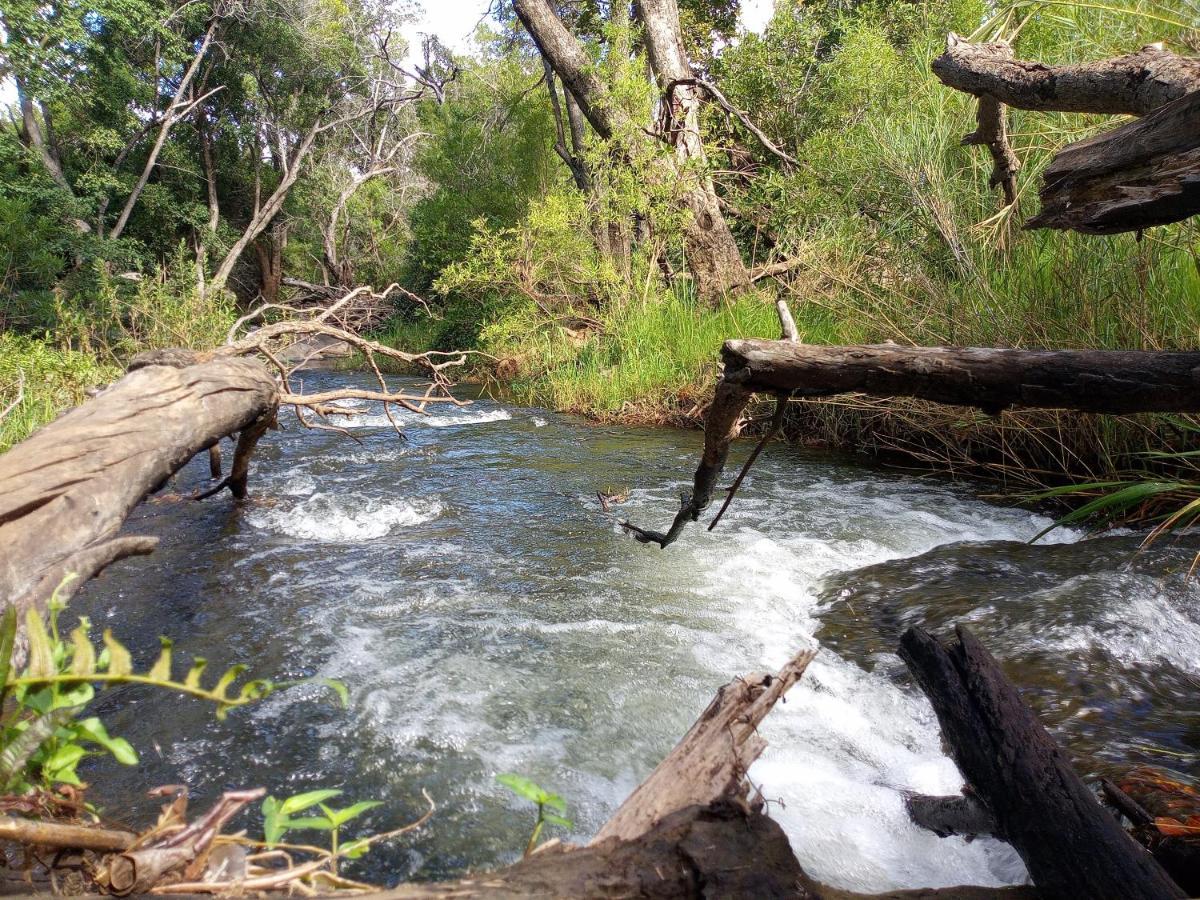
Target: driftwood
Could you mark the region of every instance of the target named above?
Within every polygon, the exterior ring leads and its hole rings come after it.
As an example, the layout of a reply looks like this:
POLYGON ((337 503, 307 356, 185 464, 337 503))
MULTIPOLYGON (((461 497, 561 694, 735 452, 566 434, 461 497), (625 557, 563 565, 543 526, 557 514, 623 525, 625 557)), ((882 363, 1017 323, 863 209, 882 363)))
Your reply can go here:
POLYGON ((1095 235, 1136 230, 1183 220, 1200 212, 1200 89, 1161 107, 1144 118, 1070 145, 1058 153, 1044 174, 1040 192, 1041 212, 1026 223, 1027 228, 1069 229, 1095 235))
POLYGON ((1009 407, 1073 409, 1093 413, 1200 412, 1200 352, 1060 350, 1056 351, 875 345, 837 347, 808 345, 788 340, 730 340, 721 349, 725 369, 706 419, 704 448, 691 493, 682 498, 681 507, 668 531, 660 532, 622 523, 640 541, 665 547, 674 542, 687 524, 696 520, 710 504, 746 405, 756 392, 785 397, 813 398, 856 392, 881 397, 908 396, 949 405, 975 407, 993 415, 1009 407))
POLYGON ((901 638, 899 653, 931 702, 952 755, 973 793, 994 817, 998 835, 1012 844, 1025 862, 1040 897, 1151 900, 1186 896, 1152 857, 1130 837, 1073 770, 1068 756, 1046 731, 994 659, 964 626, 957 626, 957 640, 945 645, 920 628, 910 628, 901 638))

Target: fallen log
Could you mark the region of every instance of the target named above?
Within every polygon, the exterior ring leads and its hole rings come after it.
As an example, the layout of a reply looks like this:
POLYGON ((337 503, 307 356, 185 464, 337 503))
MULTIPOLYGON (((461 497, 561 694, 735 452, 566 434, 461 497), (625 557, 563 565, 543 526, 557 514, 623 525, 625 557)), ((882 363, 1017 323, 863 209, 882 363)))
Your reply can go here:
POLYGON ((941 347, 904 347, 892 344, 833 347, 799 344, 788 341, 732 340, 723 345, 724 381, 758 392, 788 392, 799 397, 822 397, 845 393, 914 397, 948 405, 975 407, 993 414, 1010 407, 1073 409, 1093 413, 1200 412, 1200 352, 1069 350, 1027 350, 941 347))
POLYGON ((1091 413, 1200 412, 1200 352, 1065 350, 1061 351, 936 347, 904 347, 890 344, 835 347, 802 344, 789 340, 728 340, 721 350, 725 370, 706 419, 703 455, 693 479, 693 491, 682 498, 680 509, 668 530, 662 533, 625 522, 621 525, 639 541, 666 547, 709 506, 745 408, 756 391, 780 397, 814 398, 856 393, 885 397, 914 397, 947 405, 975 407, 994 415, 1009 407, 1072 409, 1091 413))
POLYGON ((0 606, 41 608, 56 589, 63 600, 117 558, 152 552, 157 542, 149 537, 116 536, 132 508, 197 454, 225 436, 272 422, 280 397, 275 379, 262 364, 248 359, 220 358, 182 368, 148 364, 129 374, 81 406, 61 416, 0 457, 0 606))
POLYGON ((1134 841, 1076 774, 1065 751, 1049 735, 991 655, 963 625, 956 627, 957 640, 945 644, 918 627, 911 628, 901 637, 899 653, 932 704, 950 751, 972 792, 994 817, 998 836, 1012 844, 1025 862, 1040 897, 1073 900, 1080 897, 1143 900, 1186 896, 1147 851, 1134 841))
POLYGON ((1107 234, 1139 230, 1180 221, 1200 212, 1200 89, 1156 109, 1147 117, 1070 145, 1059 152, 1045 171, 1040 191, 1041 211, 1026 223, 1025 228, 1068 229, 1090 234, 1107 234))
POLYGON ((989 185, 1002 187, 1007 206, 1017 201, 1016 174, 1020 165, 1008 142, 1004 105, 1029 110, 1144 116, 1154 119, 1140 126, 1126 126, 1069 146, 1055 156, 1041 187, 1042 212, 1027 224, 1027 228, 1051 227, 1096 234, 1132 231, 1185 219, 1200 210, 1200 155, 1197 151, 1197 107, 1180 102, 1200 88, 1200 59, 1179 56, 1154 43, 1135 52, 1111 59, 1061 66, 1015 59, 1011 45, 1004 41, 973 44, 950 32, 945 52, 932 63, 932 71, 945 85, 976 97, 978 128, 963 138, 963 144, 987 146, 994 162, 989 185))
POLYGON ((933 61, 931 69, 944 85, 976 97, 989 96, 1001 103, 1025 110, 1144 116, 1200 87, 1200 59, 1180 56, 1156 44, 1147 45, 1136 52, 1115 58, 1072 65, 1050 65, 1040 62, 1015 59, 1011 45, 1004 41, 974 44, 950 32, 945 52, 933 61))

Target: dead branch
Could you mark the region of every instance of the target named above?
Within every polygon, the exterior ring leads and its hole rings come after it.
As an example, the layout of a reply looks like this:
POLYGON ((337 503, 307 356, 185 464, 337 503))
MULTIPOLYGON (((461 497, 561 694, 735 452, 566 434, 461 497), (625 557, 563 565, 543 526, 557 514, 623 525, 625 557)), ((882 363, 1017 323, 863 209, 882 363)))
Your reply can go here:
POLYGON ((5 816, 0 816, 0 839, 28 845, 61 849, 82 849, 100 851, 125 850, 135 842, 137 836, 129 832, 103 828, 5 816))

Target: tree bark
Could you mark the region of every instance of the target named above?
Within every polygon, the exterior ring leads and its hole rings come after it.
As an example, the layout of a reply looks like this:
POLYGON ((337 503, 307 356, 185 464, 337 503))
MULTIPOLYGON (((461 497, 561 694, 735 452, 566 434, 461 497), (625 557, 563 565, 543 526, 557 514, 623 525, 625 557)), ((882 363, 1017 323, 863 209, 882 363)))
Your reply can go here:
POLYGON ((686 83, 694 78, 683 43, 676 0, 636 0, 650 63, 661 90, 665 92, 664 102, 671 107, 669 139, 675 149, 677 168, 681 176, 695 181, 684 199, 691 213, 685 236, 685 248, 698 295, 703 302, 713 306, 729 293, 742 290, 750 286, 749 275, 721 209, 711 177, 707 171, 707 159, 699 131, 700 91, 695 85, 686 83))
POLYGON ((956 627, 957 640, 946 645, 919 628, 910 628, 901 639, 899 653, 930 700, 957 765, 974 793, 994 816, 1000 836, 1011 843, 1025 862, 1040 898, 1068 900, 1085 897, 1107 900, 1164 900, 1186 896, 1144 848, 1134 842, 1072 769, 1069 758, 1042 726, 990 654, 965 627, 956 627))
POLYGON ((55 183, 69 194, 73 195, 73 190, 57 157, 48 145, 36 112, 32 99, 28 94, 23 81, 19 78, 15 80, 18 96, 18 101, 22 117, 22 129, 27 143, 37 154, 47 172, 55 183))
POLYGON ((291 189, 298 178, 304 161, 322 128, 319 118, 307 130, 294 150, 279 184, 264 204, 256 209, 255 213, 243 232, 227 253, 209 283, 208 290, 213 293, 222 291, 245 250, 266 228, 282 208, 291 189))
POLYGON ((116 536, 132 508, 195 455, 224 436, 235 433, 274 415, 279 396, 274 377, 259 363, 245 359, 219 358, 182 368, 152 364, 133 371, 89 401, 41 429, 0 457, 0 606, 41 608, 68 575, 76 575, 59 594, 68 596, 108 563, 130 554, 151 552, 154 539, 116 536))
POLYGON ((1013 58, 1011 46, 1004 42, 971 44, 952 33, 948 37, 946 51, 932 63, 933 72, 947 86, 978 97, 989 96, 1004 104, 1028 110, 1112 114, 1146 115, 1192 91, 1200 89, 1200 59, 1180 56, 1150 44, 1137 52, 1112 59, 1073 65, 1055 66, 1013 58))
POLYGON ((1045 171, 1040 192, 1041 212, 1026 223, 1027 228, 1068 229, 1091 234, 1107 234, 1132 231, 1183 220, 1200 212, 1200 89, 1169 103, 1144 118, 1070 145, 1058 153, 1045 171))
POLYGON ((800 397, 821 397, 853 392, 879 396, 908 396, 950 405, 976 407, 993 414, 1010 407, 1073 409, 1092 413, 1200 412, 1200 352, 1069 350, 1028 350, 870 345, 835 347, 796 344, 789 341, 731 340, 722 348, 726 380, 751 391, 788 392, 800 397))

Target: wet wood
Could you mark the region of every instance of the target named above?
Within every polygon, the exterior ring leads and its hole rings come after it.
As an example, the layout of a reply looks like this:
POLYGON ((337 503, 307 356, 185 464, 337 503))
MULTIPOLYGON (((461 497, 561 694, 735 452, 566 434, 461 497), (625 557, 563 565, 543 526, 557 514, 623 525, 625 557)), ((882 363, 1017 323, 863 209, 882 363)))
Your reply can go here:
POLYGON ((731 340, 724 345, 725 380, 752 391, 789 392, 798 397, 823 397, 851 392, 883 397, 908 396, 950 405, 976 407, 993 414, 1010 407, 1071 409, 1095 413, 1200 412, 1200 352, 1068 350, 1027 350, 939 347, 904 347, 892 344, 833 347, 798 344, 789 341, 731 340))
MULTIPOLYGON (((87 402, 50 423, 0 457, 0 604, 41 607, 70 574, 74 576, 60 592, 67 597, 110 562, 128 555, 153 551, 154 538, 117 535, 132 508, 197 454, 227 435, 239 433, 273 415, 280 396, 274 378, 263 365, 250 359, 216 358, 194 364, 197 355, 175 350, 174 355, 140 357, 131 372, 87 402)), ((234 470, 244 490, 244 460, 234 459, 234 470)))
POLYGON ((1072 900, 1083 896, 1104 900, 1163 900, 1186 896, 1147 851, 1135 842, 1076 774, 1065 751, 1050 736, 991 655, 965 627, 956 627, 956 639, 945 644, 921 628, 911 628, 901 637, 899 653, 930 700, 951 753, 972 792, 994 817, 998 836, 1011 843, 1024 860, 1039 897, 1072 900))
POLYGON ((1139 230, 1183 220, 1200 212, 1200 91, 1194 91, 1157 109, 1144 118, 1070 145, 1058 153, 1044 172, 1040 193, 1042 211, 1026 223, 1027 228, 1068 229, 1091 234, 1107 234, 1139 230))
POLYGON ((986 806, 973 795, 939 796, 915 795, 906 798, 905 803, 910 819, 916 824, 943 837, 952 835, 975 836, 996 834, 998 826, 986 806))

